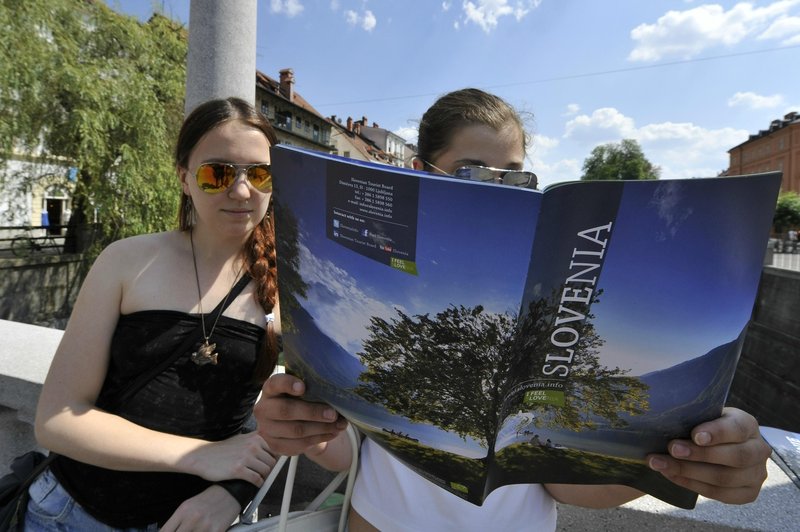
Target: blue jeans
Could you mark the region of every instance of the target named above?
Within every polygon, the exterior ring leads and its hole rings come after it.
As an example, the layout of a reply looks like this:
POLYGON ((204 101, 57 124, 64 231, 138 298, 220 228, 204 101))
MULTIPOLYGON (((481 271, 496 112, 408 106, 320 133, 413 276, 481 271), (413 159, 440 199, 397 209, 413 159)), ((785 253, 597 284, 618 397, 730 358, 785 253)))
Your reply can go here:
POLYGON ((25 532, 50 532, 54 531, 67 532, 158 532, 158 524, 152 524, 144 528, 136 528, 120 529, 111 527, 97 520, 84 510, 66 491, 48 468, 29 488, 30 497, 25 518, 25 532))

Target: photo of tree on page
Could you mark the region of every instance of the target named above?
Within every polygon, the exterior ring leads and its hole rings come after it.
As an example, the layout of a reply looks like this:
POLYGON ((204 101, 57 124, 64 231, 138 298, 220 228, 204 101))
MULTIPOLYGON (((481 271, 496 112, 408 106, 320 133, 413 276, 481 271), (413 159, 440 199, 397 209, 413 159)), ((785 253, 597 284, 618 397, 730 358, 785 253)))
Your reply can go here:
POLYGON ((697 496, 672 484, 643 464, 646 453, 663 451, 669 439, 685 436, 696 423, 719 416, 731 381, 754 300, 780 177, 776 174, 737 178, 626 182, 585 182, 558 185, 543 192, 443 178, 408 170, 357 162, 289 147, 273 149, 281 308, 287 368, 305 379, 310 398, 330 403, 368 436, 430 480, 478 505, 496 487, 511 483, 571 482, 628 484, 679 506, 692 507, 697 496))

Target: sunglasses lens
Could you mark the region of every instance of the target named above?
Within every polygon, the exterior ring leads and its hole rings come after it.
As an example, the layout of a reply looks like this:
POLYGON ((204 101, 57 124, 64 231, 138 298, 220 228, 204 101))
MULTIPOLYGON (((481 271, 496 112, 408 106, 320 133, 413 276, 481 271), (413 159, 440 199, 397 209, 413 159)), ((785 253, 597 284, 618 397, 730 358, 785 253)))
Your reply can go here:
POLYGON ((514 186, 526 186, 530 183, 531 179, 531 174, 527 172, 507 172, 502 178, 503 184, 514 186))
POLYGON ((219 163, 207 163, 199 166, 196 175, 197 182, 199 187, 202 191, 210 194, 214 194, 222 192, 228 188, 233 182, 236 176, 236 171, 234 166, 219 163))
POLYGON ((270 165, 264 164, 260 164, 249 167, 247 171, 247 178, 253 187, 261 191, 268 191, 272 189, 272 178, 270 165))

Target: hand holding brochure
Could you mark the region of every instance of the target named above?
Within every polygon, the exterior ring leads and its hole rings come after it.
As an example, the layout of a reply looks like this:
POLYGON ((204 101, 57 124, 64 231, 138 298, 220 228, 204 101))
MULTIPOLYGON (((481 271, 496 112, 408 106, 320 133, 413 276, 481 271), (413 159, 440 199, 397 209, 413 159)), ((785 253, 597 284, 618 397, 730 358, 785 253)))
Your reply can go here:
POLYGON ((780 181, 780 173, 706 179, 563 183, 541 191, 466 181, 280 146, 273 149, 281 311, 287 368, 307 382, 307 398, 331 404, 362 431, 421 475, 477 505, 502 484, 528 483, 626 484, 681 507, 693 508, 697 495, 673 484, 646 467, 645 455, 665 452, 668 440, 687 437, 693 426, 719 416, 735 370, 755 296, 780 181))

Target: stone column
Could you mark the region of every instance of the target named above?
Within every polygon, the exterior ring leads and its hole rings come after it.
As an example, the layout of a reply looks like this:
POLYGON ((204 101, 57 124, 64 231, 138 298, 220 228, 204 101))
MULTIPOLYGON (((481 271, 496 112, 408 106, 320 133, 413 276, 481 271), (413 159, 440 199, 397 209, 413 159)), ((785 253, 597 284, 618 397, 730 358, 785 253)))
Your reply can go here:
POLYGON ((257 0, 222 1, 218 0, 191 0, 190 9, 185 110, 187 114, 198 105, 208 100, 233 96, 239 97, 255 105, 256 38, 257 0))

